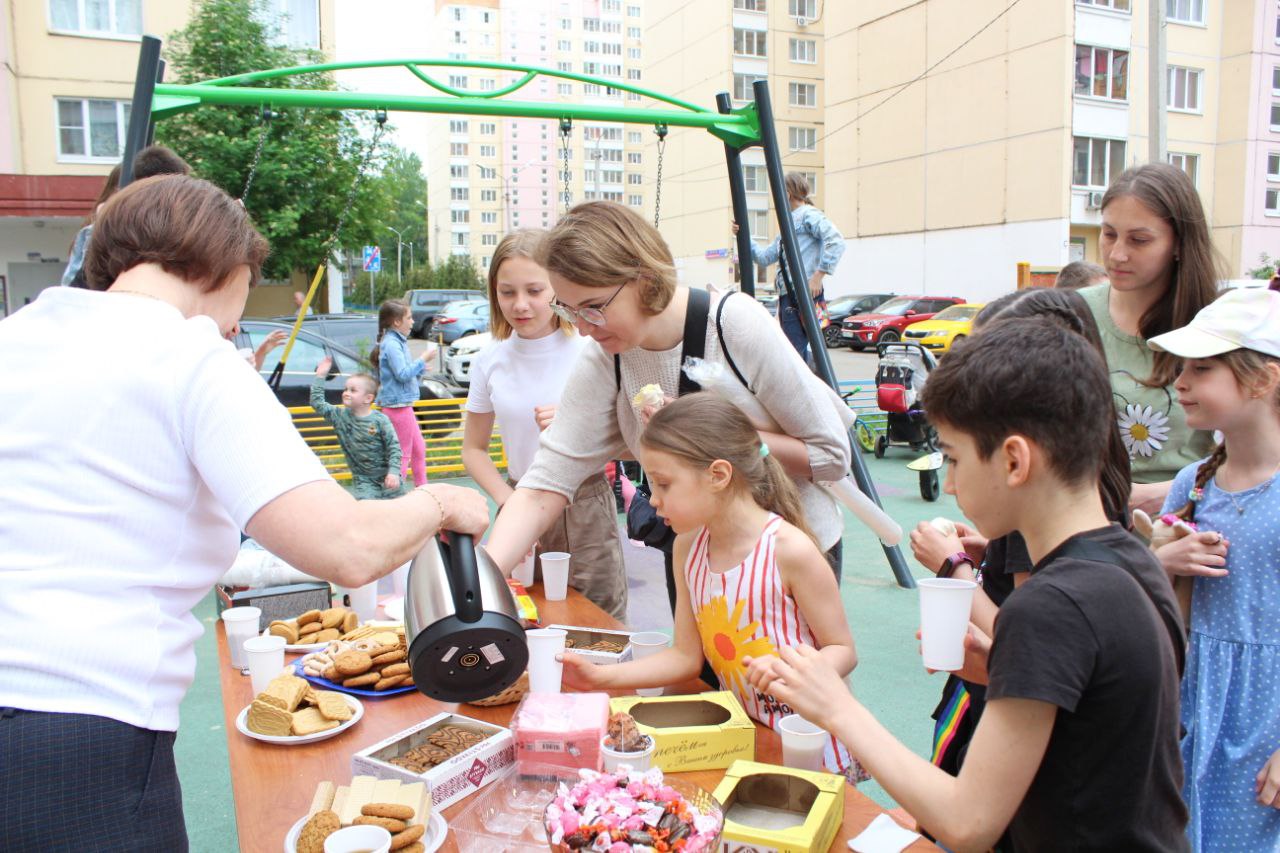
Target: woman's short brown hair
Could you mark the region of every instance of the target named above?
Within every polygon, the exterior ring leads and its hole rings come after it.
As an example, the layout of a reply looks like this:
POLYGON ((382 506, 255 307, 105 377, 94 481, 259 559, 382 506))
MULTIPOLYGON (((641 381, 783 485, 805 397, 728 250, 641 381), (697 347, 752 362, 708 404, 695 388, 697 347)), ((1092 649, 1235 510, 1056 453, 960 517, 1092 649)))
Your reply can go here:
POLYGON ((675 267, 670 250, 657 229, 629 208, 610 201, 591 201, 574 206, 546 235, 534 261, 544 268, 580 286, 596 288, 617 288, 632 281, 640 281, 639 300, 643 310, 650 315, 659 314, 670 302, 677 284, 675 267))
MULTIPOLYGON (((494 339, 505 340, 511 336, 513 329, 500 309, 497 291, 498 273, 502 264, 507 260, 518 257, 525 258, 537 263, 537 251, 547 232, 535 229, 521 229, 508 234, 500 241, 493 254, 488 271, 488 295, 490 306, 490 332, 494 339)), ((552 314, 552 327, 568 334, 573 333, 573 325, 567 322, 558 314, 552 314)))
POLYGON ((112 285, 119 275, 138 265, 151 263, 208 293, 223 287, 242 265, 250 269, 250 286, 256 284, 270 247, 255 228, 243 206, 212 183, 184 175, 164 175, 134 182, 111 197, 97 216, 84 265, 89 288, 103 291, 112 285))

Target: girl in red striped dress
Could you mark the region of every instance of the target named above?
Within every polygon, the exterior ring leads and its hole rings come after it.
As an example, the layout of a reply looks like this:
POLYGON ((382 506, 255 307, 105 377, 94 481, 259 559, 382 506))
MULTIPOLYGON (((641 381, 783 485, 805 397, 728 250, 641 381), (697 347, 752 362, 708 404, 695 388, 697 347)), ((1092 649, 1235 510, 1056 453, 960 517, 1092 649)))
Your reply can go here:
MULTIPOLYGON (((791 708, 751 686, 748 674, 784 646, 810 645, 818 649, 836 671, 846 676, 856 665, 856 652, 834 575, 805 524, 794 484, 742 412, 718 395, 697 392, 671 402, 653 414, 641 438, 641 460, 652 487, 651 504, 677 534, 674 550, 677 586, 674 645, 660 654, 614 666, 597 666, 574 654, 563 655, 565 683, 580 689, 629 689, 664 686, 697 678, 705 656, 718 677, 721 689, 732 691, 752 718, 774 729, 791 708)), ((826 748, 825 768, 858 782, 861 770, 833 736, 826 748)))

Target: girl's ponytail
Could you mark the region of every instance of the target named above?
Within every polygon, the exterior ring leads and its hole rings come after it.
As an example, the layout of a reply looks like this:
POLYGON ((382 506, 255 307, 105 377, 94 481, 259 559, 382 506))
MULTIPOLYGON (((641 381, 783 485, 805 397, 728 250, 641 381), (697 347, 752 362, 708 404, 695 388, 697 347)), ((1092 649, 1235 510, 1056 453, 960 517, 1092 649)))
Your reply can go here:
POLYGON ((1184 506, 1173 514, 1186 522, 1194 522, 1196 506, 1203 493, 1204 486, 1213 478, 1217 471, 1226 460, 1227 454, 1225 442, 1217 445, 1213 451, 1197 469, 1193 488, 1184 506))
MULTIPOLYGON (((802 531, 817 544, 817 540, 804 519, 803 510, 795 483, 776 459, 767 452, 762 460, 763 476, 750 483, 753 498, 759 506, 782 517, 786 521, 802 531)), ((761 443, 761 449, 765 450, 768 446, 761 443)))

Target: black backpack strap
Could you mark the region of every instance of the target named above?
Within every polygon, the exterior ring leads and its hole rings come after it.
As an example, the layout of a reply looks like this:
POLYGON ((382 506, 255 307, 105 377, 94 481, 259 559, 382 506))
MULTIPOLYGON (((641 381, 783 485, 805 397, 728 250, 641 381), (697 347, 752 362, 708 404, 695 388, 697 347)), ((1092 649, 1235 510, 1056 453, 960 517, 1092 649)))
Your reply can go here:
POLYGON ((677 397, 702 390, 701 386, 688 377, 683 368, 688 358, 703 359, 705 352, 705 340, 707 323, 710 307, 710 294, 704 289, 690 288, 683 333, 678 390, 677 397))
POLYGON ((620 355, 615 354, 613 359, 614 363, 614 367, 616 391, 620 393, 621 391, 621 378, 620 355))
POLYGON ((723 330, 722 317, 725 304, 732 294, 727 294, 718 304, 715 318, 717 335, 721 349, 726 361, 734 374, 743 386, 750 390, 750 385, 737 367, 727 347, 723 330))

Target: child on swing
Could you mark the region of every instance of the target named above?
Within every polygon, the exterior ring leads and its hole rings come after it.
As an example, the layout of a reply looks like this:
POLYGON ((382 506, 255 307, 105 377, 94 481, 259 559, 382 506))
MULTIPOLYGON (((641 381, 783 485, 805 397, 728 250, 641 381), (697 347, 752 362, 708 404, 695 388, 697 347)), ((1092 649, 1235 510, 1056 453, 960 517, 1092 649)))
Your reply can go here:
MULTIPOLYGON (((802 644, 817 648, 824 661, 843 677, 857 665, 856 653, 834 575, 804 522, 794 484, 741 411, 718 396, 705 392, 686 395, 655 411, 641 437, 641 460, 652 485, 651 504, 677 534, 673 554, 677 596, 674 646, 653 656, 613 666, 597 666, 574 654, 563 654, 565 682, 576 689, 628 689, 663 686, 697 678, 706 657, 724 689, 732 691, 752 718, 774 729, 793 709, 748 683, 743 657, 776 655, 779 648, 802 644)), ((861 770, 833 736, 825 749, 824 766, 857 782, 861 770)))

